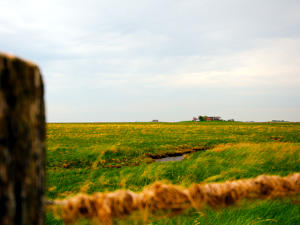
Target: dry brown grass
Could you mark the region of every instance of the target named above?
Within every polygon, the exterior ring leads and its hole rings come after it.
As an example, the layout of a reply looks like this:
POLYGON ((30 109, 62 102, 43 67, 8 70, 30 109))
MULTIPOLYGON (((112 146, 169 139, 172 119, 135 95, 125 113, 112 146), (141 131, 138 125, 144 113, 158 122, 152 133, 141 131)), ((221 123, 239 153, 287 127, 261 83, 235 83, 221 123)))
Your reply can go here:
POLYGON ((121 219, 128 215, 132 214, 137 211, 156 213, 157 212, 166 212, 171 214, 176 214, 184 211, 190 208, 200 209, 206 204, 214 208, 231 205, 244 198, 271 198, 299 193, 300 191, 300 173, 296 173, 285 177, 262 175, 256 178, 232 181, 228 181, 223 183, 195 184, 189 188, 185 189, 177 186, 160 183, 156 183, 147 188, 142 193, 135 193, 125 190, 120 190, 110 193, 97 193, 90 196, 85 194, 81 194, 66 200, 58 200, 53 203, 61 208, 61 216, 66 224, 74 223, 78 218, 86 218, 93 220, 97 219, 100 222, 107 225, 112 224, 114 219, 121 219))

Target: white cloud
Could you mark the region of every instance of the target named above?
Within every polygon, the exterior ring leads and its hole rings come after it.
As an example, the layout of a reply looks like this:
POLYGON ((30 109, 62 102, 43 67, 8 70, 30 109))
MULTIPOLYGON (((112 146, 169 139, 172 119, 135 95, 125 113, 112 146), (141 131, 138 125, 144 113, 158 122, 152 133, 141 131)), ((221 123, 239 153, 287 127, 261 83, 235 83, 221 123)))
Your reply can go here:
POLYGON ((300 87, 300 38, 298 39, 286 39, 264 40, 257 41, 257 48, 233 54, 217 56, 208 59, 204 59, 205 65, 201 62, 201 58, 196 57, 189 62, 180 69, 181 73, 177 73, 173 78, 164 84, 168 86, 183 87, 190 87, 213 86, 220 87, 225 86, 230 87, 263 85, 268 86, 295 86, 300 87), (189 73, 185 73, 184 71, 193 71, 189 73))

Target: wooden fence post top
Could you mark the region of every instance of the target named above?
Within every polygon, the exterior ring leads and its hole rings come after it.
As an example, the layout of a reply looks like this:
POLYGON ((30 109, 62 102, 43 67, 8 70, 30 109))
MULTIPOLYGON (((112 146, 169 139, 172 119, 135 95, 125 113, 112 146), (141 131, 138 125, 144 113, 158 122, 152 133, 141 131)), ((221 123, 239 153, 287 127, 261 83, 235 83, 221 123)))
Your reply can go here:
POLYGON ((22 62, 30 66, 37 67, 39 66, 35 63, 29 60, 26 60, 24 59, 9 53, 5 53, 0 51, 0 59, 4 59, 5 58, 11 60, 17 60, 22 62))

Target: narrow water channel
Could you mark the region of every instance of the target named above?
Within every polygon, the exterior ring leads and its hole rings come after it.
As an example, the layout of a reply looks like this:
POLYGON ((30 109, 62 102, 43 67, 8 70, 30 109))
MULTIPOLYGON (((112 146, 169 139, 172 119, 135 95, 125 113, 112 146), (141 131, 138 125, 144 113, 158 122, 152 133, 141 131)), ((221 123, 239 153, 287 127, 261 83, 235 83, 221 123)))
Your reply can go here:
POLYGON ((171 156, 158 159, 154 160, 157 162, 161 162, 176 161, 180 161, 184 159, 184 155, 179 155, 181 156, 171 156))

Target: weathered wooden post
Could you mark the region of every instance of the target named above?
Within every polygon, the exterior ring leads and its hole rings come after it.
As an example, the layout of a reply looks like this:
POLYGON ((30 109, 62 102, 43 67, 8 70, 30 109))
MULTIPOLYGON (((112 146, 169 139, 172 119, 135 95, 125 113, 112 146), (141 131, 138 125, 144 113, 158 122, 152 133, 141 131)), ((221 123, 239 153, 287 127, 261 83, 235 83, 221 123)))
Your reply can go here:
POLYGON ((44 224, 44 204, 45 182, 45 118, 43 94, 43 84, 39 68, 34 64, 16 57, 0 53, 0 225, 20 224, 25 225, 44 224))

